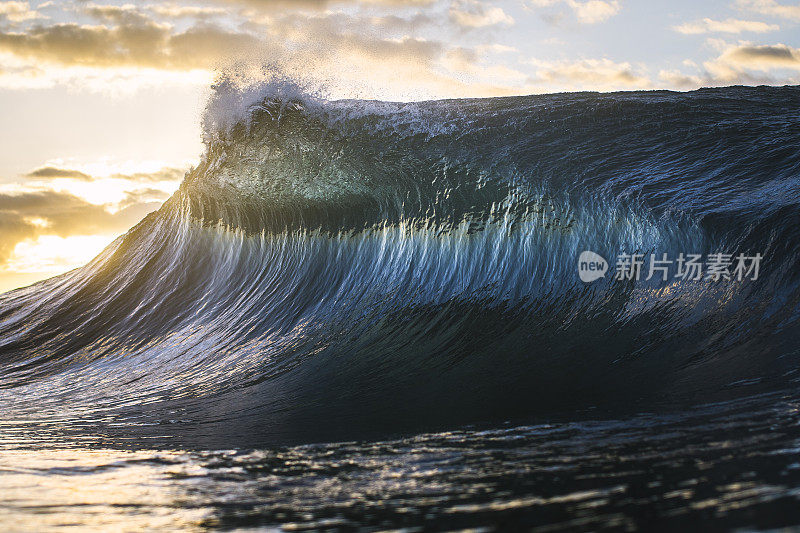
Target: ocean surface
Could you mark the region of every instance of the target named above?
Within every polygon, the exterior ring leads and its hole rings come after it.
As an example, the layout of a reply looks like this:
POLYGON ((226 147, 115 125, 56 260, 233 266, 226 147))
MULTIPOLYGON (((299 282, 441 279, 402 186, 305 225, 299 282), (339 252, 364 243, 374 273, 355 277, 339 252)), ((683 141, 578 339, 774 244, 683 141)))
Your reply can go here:
POLYGON ((800 87, 732 87, 688 92, 585 93, 409 103, 324 100, 287 81, 243 88, 225 80, 217 85, 204 117, 205 155, 169 200, 82 269, 0 296, 0 525, 8 531, 181 529, 408 530, 755 530, 800 525, 800 87), (589 250, 600 260, 597 280, 584 281, 580 255, 589 250), (684 258, 698 259, 702 273, 686 276, 684 258), (625 258, 642 258, 641 276, 625 269, 625 258))

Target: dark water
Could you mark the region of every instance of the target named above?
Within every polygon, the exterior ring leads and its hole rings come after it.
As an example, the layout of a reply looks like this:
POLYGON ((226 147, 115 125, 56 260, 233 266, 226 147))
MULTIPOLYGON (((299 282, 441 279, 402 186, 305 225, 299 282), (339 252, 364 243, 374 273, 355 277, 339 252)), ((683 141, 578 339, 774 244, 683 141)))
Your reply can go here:
POLYGON ((267 529, 279 526, 291 531, 420 528, 430 530, 483 529, 576 530, 752 530, 796 526, 800 488, 798 401, 777 394, 668 415, 641 415, 624 419, 509 427, 490 430, 463 429, 392 440, 305 445, 248 450, 195 451, 168 449, 111 450, 82 441, 14 444, 7 439, 0 460, 0 521, 11 530, 74 529, 78 530, 207 529, 267 529))
POLYGON ((236 528, 284 526, 288 529, 421 528, 690 529, 706 518, 714 529, 798 526, 798 289, 800 229, 800 88, 739 87, 680 93, 577 94, 400 104, 355 101, 325 102, 272 86, 246 115, 234 114, 226 86, 219 87, 206 116, 207 153, 170 200, 86 267, 0 298, 0 523, 26 528, 236 528), (615 258, 630 253, 763 256, 758 277, 722 279, 615 279, 615 258), (578 277, 578 255, 592 249, 611 263, 606 277, 586 284, 578 277))

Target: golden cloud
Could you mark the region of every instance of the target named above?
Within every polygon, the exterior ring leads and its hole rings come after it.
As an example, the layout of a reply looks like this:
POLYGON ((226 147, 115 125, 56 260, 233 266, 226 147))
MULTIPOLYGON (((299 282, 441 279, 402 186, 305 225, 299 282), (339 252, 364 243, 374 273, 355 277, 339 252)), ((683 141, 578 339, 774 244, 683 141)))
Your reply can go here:
POLYGON ((0 2, 0 20, 5 19, 13 23, 18 23, 41 18, 45 18, 41 14, 31 8, 28 2, 16 1, 7 1, 3 2, 0 2))
POLYGON ((40 179, 50 179, 65 178, 76 179, 86 181, 93 181, 93 177, 80 171, 71 169, 64 169, 51 166, 45 166, 34 170, 25 175, 26 177, 40 179))
POLYGON ((115 232, 119 233, 124 232, 161 204, 156 202, 134 203, 113 214, 103 206, 93 204, 68 193, 53 191, 34 191, 15 194, 0 194, 0 265, 4 264, 10 257, 18 243, 44 235, 55 235, 60 237, 115 232))
POLYGON ((0 267, 6 262, 12 254, 17 244, 23 241, 49 235, 64 237, 80 235, 112 234, 126 231, 150 212, 158 208, 169 195, 166 191, 151 185, 170 181, 178 183, 185 173, 185 169, 167 167, 149 173, 113 174, 110 179, 127 181, 121 201, 111 204, 93 203, 69 191, 41 186, 50 180, 60 180, 65 183, 95 182, 108 179, 94 176, 78 170, 44 165, 24 175, 30 180, 23 189, 0 193, 0 267))
POLYGON ((261 47, 263 43, 250 35, 232 32, 212 26, 199 26, 173 35, 169 27, 149 20, 130 23, 121 20, 115 27, 79 25, 72 23, 63 23, 44 26, 36 26, 25 32, 0 32, 0 50, 22 58, 73 66, 109 67, 114 66, 134 66, 176 70, 188 70, 200 68, 212 68, 218 62, 229 57, 239 55, 261 47))

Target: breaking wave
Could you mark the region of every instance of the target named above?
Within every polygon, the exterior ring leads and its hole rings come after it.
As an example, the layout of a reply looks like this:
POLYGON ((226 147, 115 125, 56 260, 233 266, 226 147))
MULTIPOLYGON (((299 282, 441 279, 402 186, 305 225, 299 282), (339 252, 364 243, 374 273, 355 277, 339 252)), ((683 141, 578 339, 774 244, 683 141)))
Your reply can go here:
POLYGON ((588 93, 412 103, 323 100, 286 81, 243 90, 220 85, 205 118, 207 151, 172 198, 82 269, 0 296, 0 406, 22 433, 80 434, 111 442, 161 438, 184 445, 216 446, 347 439, 481 423, 574 415, 575 411, 663 409, 779 389, 796 380, 799 351, 800 157, 800 88, 735 87, 691 92, 588 93), (757 280, 614 279, 614 259, 621 254, 721 253, 764 256, 757 280), (584 249, 608 258, 612 272, 590 285, 579 280, 576 261, 584 249))

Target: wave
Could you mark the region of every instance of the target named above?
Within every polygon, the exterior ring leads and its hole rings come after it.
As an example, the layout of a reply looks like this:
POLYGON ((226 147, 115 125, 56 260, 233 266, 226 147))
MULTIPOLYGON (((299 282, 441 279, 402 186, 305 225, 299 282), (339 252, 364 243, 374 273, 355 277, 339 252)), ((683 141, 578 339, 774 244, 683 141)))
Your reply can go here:
POLYGON ((587 93, 409 103, 327 101, 285 81, 252 89, 220 84, 205 117, 207 151, 171 199, 81 270, 0 296, 0 404, 28 429, 59 421, 59 431, 98 433, 112 440, 157 437, 207 445, 324 440, 570 413, 589 408, 641 410, 703 402, 787 386, 795 377, 798 360, 798 254, 800 250, 800 88, 734 87, 690 92, 587 93), (587 249, 612 261, 621 254, 763 254, 761 273, 757 280, 617 280, 612 274, 589 285, 578 278, 577 259, 587 249))

